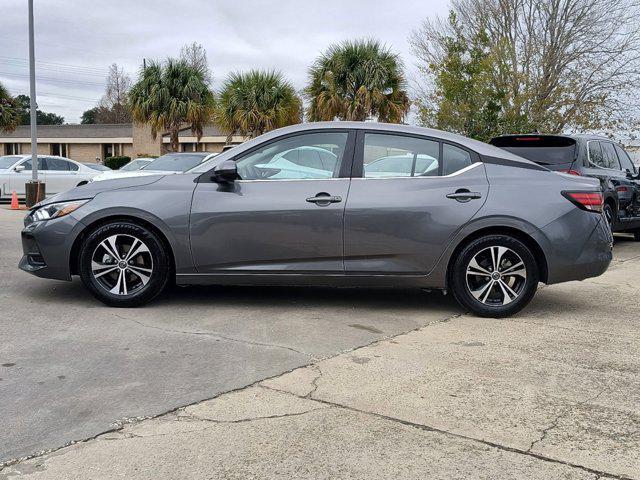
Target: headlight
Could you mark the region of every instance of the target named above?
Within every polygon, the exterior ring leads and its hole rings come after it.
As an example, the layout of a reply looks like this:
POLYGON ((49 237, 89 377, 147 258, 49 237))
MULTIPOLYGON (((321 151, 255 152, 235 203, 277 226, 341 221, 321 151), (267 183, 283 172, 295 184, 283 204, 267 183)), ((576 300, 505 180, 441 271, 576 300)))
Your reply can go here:
POLYGON ((78 200, 49 204, 39 208, 29 215, 32 222, 38 222, 61 217, 70 214, 84 204, 90 200, 87 199, 85 200, 78 200))

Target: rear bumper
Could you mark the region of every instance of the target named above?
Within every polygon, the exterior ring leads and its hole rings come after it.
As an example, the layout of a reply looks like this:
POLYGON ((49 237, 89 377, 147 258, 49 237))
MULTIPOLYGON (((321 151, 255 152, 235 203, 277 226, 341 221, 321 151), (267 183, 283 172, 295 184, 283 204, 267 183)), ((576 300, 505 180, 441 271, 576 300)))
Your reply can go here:
POLYGON ((599 276, 607 270, 613 258, 613 236, 603 216, 575 209, 551 223, 542 229, 544 239, 536 238, 541 243, 546 243, 548 275, 547 283, 551 284, 584 279, 599 276))

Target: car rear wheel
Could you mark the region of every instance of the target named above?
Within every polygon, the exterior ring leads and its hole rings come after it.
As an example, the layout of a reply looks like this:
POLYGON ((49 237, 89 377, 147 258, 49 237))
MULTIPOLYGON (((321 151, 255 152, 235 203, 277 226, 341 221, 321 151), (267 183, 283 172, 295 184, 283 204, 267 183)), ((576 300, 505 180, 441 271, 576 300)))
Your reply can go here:
POLYGON ((613 231, 613 227, 615 211, 614 209, 609 202, 606 202, 603 207, 603 212, 604 214, 611 231, 613 231))
POLYGON ((167 250, 160 238, 149 229, 128 221, 117 221, 100 227, 89 234, 83 243, 80 253, 80 276, 87 289, 97 298, 107 305, 118 307, 133 307, 148 303, 160 294, 168 285, 171 273, 170 260, 167 250))
POLYGON ((450 285, 455 298, 463 306, 479 316, 499 318, 515 314, 527 305, 533 297, 537 289, 539 278, 539 270, 534 256, 531 251, 523 242, 509 235, 488 235, 472 241, 463 248, 454 261, 450 274, 450 285))

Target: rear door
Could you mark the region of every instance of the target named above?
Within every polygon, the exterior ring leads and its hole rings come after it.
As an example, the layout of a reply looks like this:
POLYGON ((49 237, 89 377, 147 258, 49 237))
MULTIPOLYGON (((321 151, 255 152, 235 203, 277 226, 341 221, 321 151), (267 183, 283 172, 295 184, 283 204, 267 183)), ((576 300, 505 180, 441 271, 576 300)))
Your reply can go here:
POLYGON ((403 134, 360 131, 358 135, 353 175, 345 213, 345 270, 347 274, 425 274, 431 271, 453 234, 474 216, 486 200, 488 185, 484 166, 475 153, 457 145, 442 142, 438 139, 403 134))
POLYGON ((625 172, 623 171, 615 151, 614 144, 608 141, 594 140, 588 141, 588 164, 585 169, 585 173, 590 176, 600 179, 604 190, 615 192, 618 198, 619 209, 623 209, 630 203, 631 199, 626 193, 625 189, 630 183, 625 172))
POLYGON ((46 157, 47 173, 46 184, 47 194, 53 194, 63 192, 75 187, 79 182, 78 175, 79 167, 74 163, 60 157, 51 156, 46 157))
POLYGON ((624 197, 628 197, 629 205, 632 205, 632 209, 629 210, 628 215, 631 217, 636 217, 640 216, 640 182, 637 177, 638 171, 629 156, 623 148, 616 144, 614 144, 615 151, 619 160, 622 171, 625 175, 624 184, 621 179, 621 184, 626 190, 623 192, 619 192, 619 196, 625 193, 624 197))

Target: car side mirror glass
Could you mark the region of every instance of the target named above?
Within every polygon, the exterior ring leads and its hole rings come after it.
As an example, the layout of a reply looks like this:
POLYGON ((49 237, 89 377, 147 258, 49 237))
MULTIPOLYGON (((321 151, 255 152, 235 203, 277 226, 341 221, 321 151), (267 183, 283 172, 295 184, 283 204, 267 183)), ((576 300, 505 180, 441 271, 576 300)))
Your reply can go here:
POLYGON ((19 165, 14 168, 15 173, 16 172, 21 172, 25 170, 25 166, 23 165, 19 165))
POLYGON ((226 160, 214 168, 212 179, 214 182, 221 183, 229 183, 234 181, 238 179, 237 166, 234 160, 226 160))

